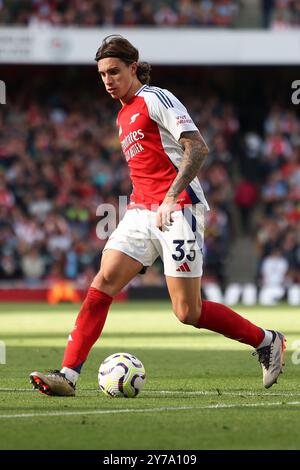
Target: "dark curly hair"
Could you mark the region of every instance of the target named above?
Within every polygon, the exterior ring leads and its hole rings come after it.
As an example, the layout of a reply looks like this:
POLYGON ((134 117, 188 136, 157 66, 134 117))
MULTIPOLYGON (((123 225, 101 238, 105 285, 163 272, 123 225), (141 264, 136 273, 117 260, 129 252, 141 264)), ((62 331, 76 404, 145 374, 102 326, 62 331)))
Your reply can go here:
POLYGON ((112 35, 105 37, 101 45, 98 49, 95 58, 95 62, 105 58, 112 57, 118 58, 128 65, 135 62, 137 63, 137 76, 139 80, 142 84, 150 84, 150 79, 151 65, 146 62, 139 62, 139 53, 137 49, 126 39, 120 35, 112 35))

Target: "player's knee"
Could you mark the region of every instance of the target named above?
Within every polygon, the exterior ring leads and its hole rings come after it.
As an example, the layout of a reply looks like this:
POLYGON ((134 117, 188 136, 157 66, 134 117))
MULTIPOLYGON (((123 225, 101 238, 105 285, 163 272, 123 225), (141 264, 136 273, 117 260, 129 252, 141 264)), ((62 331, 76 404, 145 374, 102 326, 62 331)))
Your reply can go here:
POLYGON ((113 269, 107 268, 102 268, 99 273, 99 276, 102 282, 107 285, 112 285, 114 282, 116 278, 116 274, 113 269))
POLYGON ((174 312, 181 323, 194 326, 198 325, 201 312, 201 302, 196 304, 192 304, 184 299, 177 299, 173 304, 173 308, 174 312))
POLYGON ((92 283, 92 286, 111 295, 115 295, 115 287, 116 273, 113 272, 113 270, 105 268, 101 268, 95 277, 92 283))

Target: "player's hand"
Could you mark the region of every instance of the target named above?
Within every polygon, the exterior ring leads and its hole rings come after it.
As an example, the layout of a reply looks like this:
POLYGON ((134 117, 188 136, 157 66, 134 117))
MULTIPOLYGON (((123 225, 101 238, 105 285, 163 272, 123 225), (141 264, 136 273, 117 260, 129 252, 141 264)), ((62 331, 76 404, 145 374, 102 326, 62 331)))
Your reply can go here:
POLYGON ((172 215, 172 213, 176 210, 178 210, 178 204, 172 199, 165 199, 159 207, 157 211, 156 218, 156 226, 162 231, 169 230, 169 228, 172 224, 174 221, 172 215))

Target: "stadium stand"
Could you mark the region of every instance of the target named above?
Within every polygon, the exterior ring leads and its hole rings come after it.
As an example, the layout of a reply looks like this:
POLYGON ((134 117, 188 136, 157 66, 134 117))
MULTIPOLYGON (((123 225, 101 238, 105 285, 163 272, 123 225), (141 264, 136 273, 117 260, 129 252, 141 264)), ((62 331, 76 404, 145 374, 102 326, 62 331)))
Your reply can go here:
MULTIPOLYGON (((88 286, 98 267, 99 256, 106 241, 98 238, 95 230, 99 219, 96 215, 97 207, 104 202, 112 204, 118 209, 118 195, 129 195, 131 190, 126 163, 121 153, 115 126, 118 103, 113 104, 99 89, 96 74, 89 73, 85 76, 80 69, 67 73, 57 82, 60 69, 44 71, 37 67, 29 67, 25 76, 17 76, 18 89, 9 106, 0 106, 0 278, 3 282, 8 280, 31 286, 44 284, 52 280, 73 279, 83 288, 88 286), (90 85, 83 90, 82 82, 90 85)), ((274 265, 274 256, 280 257, 284 284, 300 283, 300 162, 299 117, 294 109, 281 104, 266 107, 260 117, 261 125, 251 129, 251 114, 247 117, 248 127, 240 116, 241 112, 234 99, 227 99, 213 90, 201 92, 201 96, 192 97, 190 91, 197 86, 198 78, 190 72, 189 82, 177 84, 171 73, 160 72, 159 83, 165 74, 170 88, 181 97, 207 140, 211 150, 207 163, 200 176, 212 208, 207 217, 205 252, 205 280, 226 284, 226 272, 224 268, 232 241, 239 236, 247 235, 256 240, 258 259, 256 279, 261 286, 266 282, 265 265, 269 257, 274 265)), ((159 263, 134 282, 138 285, 161 285, 163 281, 159 263)))
POLYGON ((0 24, 10 25, 47 26, 80 26, 84 27, 107 26, 113 25, 130 27, 143 26, 182 26, 222 28, 260 27, 281 30, 299 27, 300 23, 300 6, 298 0, 172 0, 145 2, 141 0, 116 0, 112 2, 107 2, 103 0, 75 0, 71 3, 65 0, 28 0, 20 2, 16 0, 0 0, 0 24))
POLYGON ((12 0, 0 2, 0 22, 5 24, 26 25, 63 26, 61 25, 99 26, 119 25, 126 26, 187 26, 232 27, 239 12, 239 2, 235 0, 204 0, 200 1, 188 0, 156 0, 147 3, 140 0, 120 0, 109 2, 102 0, 76 0, 71 3, 65 0, 29 0, 22 2, 12 0))

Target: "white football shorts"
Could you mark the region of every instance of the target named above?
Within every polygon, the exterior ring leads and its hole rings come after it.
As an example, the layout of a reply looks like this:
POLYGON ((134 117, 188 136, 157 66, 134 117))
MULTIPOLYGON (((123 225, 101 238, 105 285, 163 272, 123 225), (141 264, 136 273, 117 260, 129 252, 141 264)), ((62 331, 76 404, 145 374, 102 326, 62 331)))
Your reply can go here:
POLYGON ((167 276, 190 278, 201 277, 202 273, 203 257, 203 243, 204 229, 205 207, 199 203, 199 204, 188 206, 181 210, 173 211, 172 216, 175 222, 164 231, 159 230, 156 226, 156 212, 145 209, 136 208, 128 209, 117 227, 110 236, 104 249, 114 249, 124 253, 143 264, 146 267, 152 265, 159 255, 162 259, 164 267, 164 274, 167 276))

